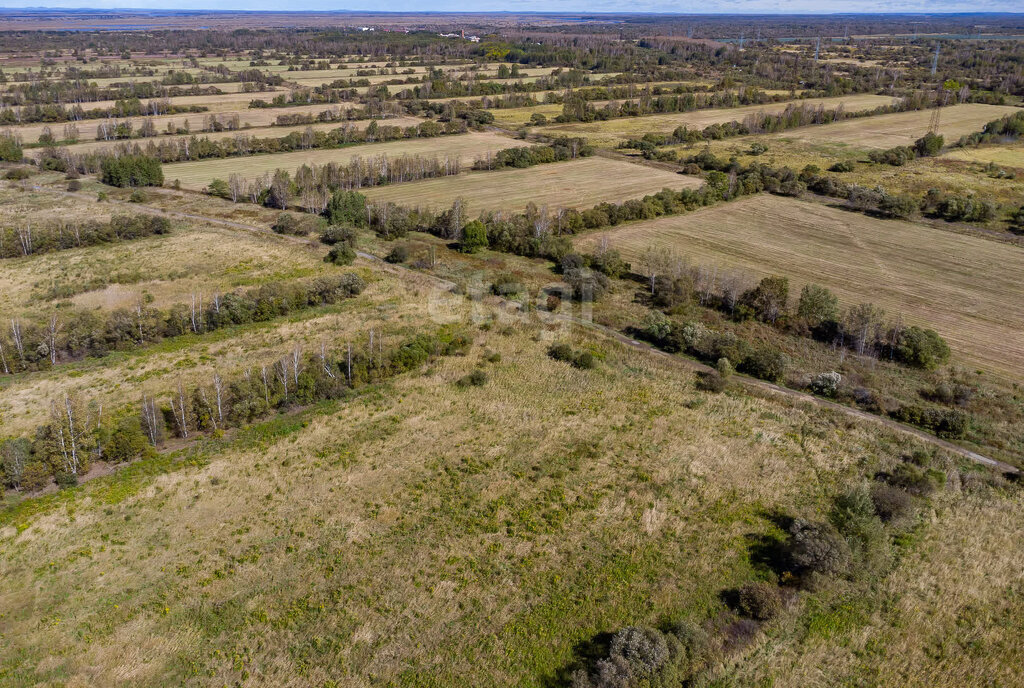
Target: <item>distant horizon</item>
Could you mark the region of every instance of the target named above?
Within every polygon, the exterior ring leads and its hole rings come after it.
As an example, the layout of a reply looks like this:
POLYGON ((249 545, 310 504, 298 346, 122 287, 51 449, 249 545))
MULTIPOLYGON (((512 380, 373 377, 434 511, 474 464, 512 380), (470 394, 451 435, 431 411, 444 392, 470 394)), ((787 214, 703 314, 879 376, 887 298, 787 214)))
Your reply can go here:
MULTIPOLYGON (((969 9, 959 0, 914 0, 897 4, 891 0, 870 0, 860 5, 870 8, 854 12, 840 10, 843 0, 803 0, 799 2, 781 2, 777 0, 708 0, 702 4, 703 9, 682 10, 666 0, 639 0, 631 11, 623 11, 618 3, 608 0, 595 0, 586 7, 575 6, 578 0, 493 0, 493 6, 476 10, 464 10, 451 0, 437 0, 435 8, 407 7, 403 1, 390 3, 387 9, 374 7, 376 0, 349 0, 353 6, 340 8, 323 6, 332 0, 300 0, 298 8, 284 10, 263 6, 278 4, 272 0, 257 0, 214 8, 202 5, 209 0, 184 0, 174 7, 165 6, 162 0, 130 6, 104 2, 71 0, 45 5, 34 4, 31 0, 13 0, 0 7, 0 15, 11 11, 28 12, 101 12, 236 13, 241 12, 271 14, 350 14, 423 15, 446 14, 475 15, 508 14, 555 16, 562 15, 597 15, 620 16, 654 15, 667 16, 760 16, 764 17, 827 16, 865 17, 876 16, 966 17, 975 16, 1023 16, 1019 2, 993 2, 985 9, 969 9), (565 4, 565 8, 551 9, 551 5, 565 4)), ((423 5, 415 0, 407 0, 409 5, 423 5)))

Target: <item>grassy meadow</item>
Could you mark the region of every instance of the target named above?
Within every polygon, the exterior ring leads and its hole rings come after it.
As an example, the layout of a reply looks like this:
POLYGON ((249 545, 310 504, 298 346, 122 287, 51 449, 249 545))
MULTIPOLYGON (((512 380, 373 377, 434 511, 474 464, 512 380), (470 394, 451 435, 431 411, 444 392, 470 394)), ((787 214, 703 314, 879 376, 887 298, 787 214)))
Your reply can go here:
POLYGON ((543 331, 515 326, 501 333, 478 332, 472 352, 332 407, 255 427, 230 442, 209 442, 143 471, 127 470, 52 499, 24 523, 16 513, 0 522, 8 680, 146 686, 250 682, 288 686, 339 680, 369 685, 544 685, 573 660, 575 645, 601 630, 668 617, 706 619, 726 611, 717 586, 740 583, 755 573, 745 542, 773 530, 765 514, 778 509, 815 513, 826 490, 867 464, 887 462, 894 447, 886 434, 772 401, 697 392, 690 374, 643 354, 581 338, 603 361, 596 372, 581 372, 546 357, 543 331), (452 381, 481 364, 493 379, 489 389, 458 390, 452 381), (804 480, 813 480, 818 490, 802 490, 804 480))

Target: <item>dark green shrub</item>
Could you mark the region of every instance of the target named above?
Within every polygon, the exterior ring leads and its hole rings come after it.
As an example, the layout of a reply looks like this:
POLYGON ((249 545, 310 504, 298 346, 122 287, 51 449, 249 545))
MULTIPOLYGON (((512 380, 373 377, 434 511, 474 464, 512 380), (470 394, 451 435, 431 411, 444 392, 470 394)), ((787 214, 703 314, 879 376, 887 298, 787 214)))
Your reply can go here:
POLYGON ((780 381, 783 377, 789 364, 788 357, 780 351, 770 346, 762 346, 745 358, 739 366, 740 371, 767 381, 776 382, 780 381))
POLYGON ((548 355, 555 360, 568 363, 577 368, 586 370, 596 368, 596 360, 592 353, 585 351, 576 351, 570 345, 563 343, 556 343, 551 346, 548 351, 548 355))
POLYGON ((934 369, 948 360, 950 355, 950 349, 944 339, 933 330, 913 326, 901 331, 894 351, 896 359, 907 365, 928 370, 934 369))
POLYGON ((855 163, 852 161, 838 161, 828 168, 828 171, 840 173, 852 172, 855 168, 855 163))
POLYGON ((70 180, 67 185, 67 191, 72 192, 79 192, 82 188, 82 183, 77 180, 70 180))
POLYGON ((16 181, 27 179, 32 176, 33 172, 31 168, 25 167, 17 167, 9 170, 5 173, 5 179, 16 181))
POLYGON ((469 374, 459 379, 456 383, 457 386, 462 387, 477 386, 477 387, 485 385, 488 381, 488 375, 482 369, 476 369, 469 374))
POLYGON ((140 189, 136 189, 132 191, 129 197, 129 201, 133 203, 144 203, 149 199, 145 192, 140 189))
POLYGON ((473 220, 464 226, 462 232, 462 238, 459 246, 461 252, 468 253, 474 253, 488 246, 487 234, 485 225, 478 220, 473 220))
POLYGON ((907 517, 913 512, 915 505, 913 497, 903 489, 898 486, 877 482, 871 486, 871 497, 876 514, 885 522, 898 521, 907 517))
POLYGON ((941 150, 944 144, 944 137, 933 132, 928 132, 922 137, 916 140, 914 144, 914 150, 918 156, 927 157, 937 155, 941 150))
POLYGON ((356 253, 352 248, 344 244, 336 244, 330 250, 323 260, 327 262, 337 265, 349 265, 356 259, 356 253))
POLYGON ((945 483, 945 475, 942 471, 928 469, 908 463, 902 463, 892 471, 886 480, 890 485, 901 489, 912 495, 920 497, 926 497, 932 494, 945 483))
POLYGON ((727 380, 717 371, 701 371, 697 377, 697 388, 706 391, 719 393, 725 390, 728 384, 727 380))
POLYGON ((514 295, 523 291, 524 287, 520 280, 513 275, 505 273, 498 276, 492 284, 490 288, 492 293, 497 296, 505 297, 514 295))
POLYGON ((344 225, 331 225, 324 229, 319 236, 319 240, 326 245, 332 245, 340 243, 354 247, 356 242, 357 232, 353 227, 344 225))
POLYGON ((392 264, 398 264, 403 263, 409 259, 409 251, 407 247, 403 245, 397 245, 391 249, 391 250, 385 258, 385 261, 392 264))
POLYGON ((781 613, 783 607, 781 592, 776 585, 766 582, 754 582, 743 585, 739 590, 738 599, 740 611, 750 618, 761 621, 770 621, 781 613))
POLYGON ((844 571, 850 564, 850 550, 846 540, 828 524, 795 519, 790 527, 789 556, 794 570, 799 573, 835 574, 844 571))

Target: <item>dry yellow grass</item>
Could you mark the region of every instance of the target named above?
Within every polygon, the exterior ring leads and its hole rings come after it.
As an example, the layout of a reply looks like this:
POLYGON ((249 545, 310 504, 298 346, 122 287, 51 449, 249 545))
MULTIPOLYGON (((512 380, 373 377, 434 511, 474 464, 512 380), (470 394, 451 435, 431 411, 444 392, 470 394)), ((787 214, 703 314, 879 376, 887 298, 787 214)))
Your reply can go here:
MULTIPOLYGON (((786 140, 845 145, 858 148, 888 148, 901 145, 909 145, 928 132, 933 110, 924 110, 889 114, 872 117, 851 119, 827 125, 805 127, 780 133, 767 137, 786 140)), ((942 108, 938 132, 944 136, 947 142, 952 142, 964 135, 981 130, 986 123, 1020 110, 1016 107, 981 104, 964 104, 942 108)))
POLYGON ((460 135, 402 140, 384 143, 354 146, 338 149, 301 151, 239 158, 219 159, 164 165, 164 175, 167 180, 179 179, 184 188, 197 189, 205 188, 213 178, 226 178, 232 173, 237 173, 248 179, 280 168, 292 173, 303 164, 345 163, 357 157, 414 155, 458 158, 465 164, 471 163, 480 155, 516 145, 514 140, 496 134, 472 132, 460 135))
POLYGON ((944 154, 941 158, 946 159, 986 164, 991 163, 1001 166, 1024 169, 1024 145, 1016 143, 1014 144, 985 146, 976 148, 962 148, 954 149, 944 154))
POLYGON ((749 115, 761 112, 771 113, 783 111, 790 104, 822 105, 830 109, 842 104, 848 112, 862 111, 893 103, 895 99, 891 97, 866 94, 829 98, 811 98, 772 104, 731 108, 701 110, 685 113, 660 114, 641 117, 620 118, 590 123, 576 123, 552 125, 543 130, 567 135, 586 136, 598 143, 613 144, 617 141, 650 132, 670 133, 679 126, 701 129, 711 124, 742 120, 749 115))
MULTIPOLYGON (((202 291, 208 294, 271 279, 289 278, 319 273, 324 269, 321 252, 293 242, 279 241, 217 226, 172 219, 173 233, 130 242, 53 252, 25 258, 0 260, 0 312, 7 316, 49 312, 55 301, 44 298, 51 293, 75 293, 71 300, 82 307, 105 309, 134 306, 147 293, 158 308, 187 301, 193 291, 202 291), (97 284, 96 290, 78 293, 84 285, 97 284)), ((12 191, 0 191, 0 224, 14 217, 44 225, 59 218, 65 222, 77 218, 105 221, 112 214, 132 214, 132 207, 90 202, 79 198, 63 198, 39 194, 33 199, 18 199, 19 203, 11 203, 12 191), (49 201, 51 206, 33 207, 28 200, 43 204, 49 201)))
POLYGON ((628 162, 595 156, 576 160, 535 166, 531 168, 467 173, 455 178, 434 179, 398 185, 380 187, 366 190, 366 195, 373 200, 388 201, 415 207, 445 208, 460 196, 467 202, 470 212, 486 210, 521 210, 529 203, 556 208, 571 208, 584 209, 604 201, 619 202, 657 192, 666 187, 675 189, 700 186, 700 179, 628 162))
POLYGON ((832 288, 846 306, 872 301, 894 315, 901 314, 907 321, 931 326, 947 339, 960 360, 1018 379, 1024 370, 1024 285, 1019 277, 1024 273, 1024 252, 1018 247, 977 237, 958 234, 908 222, 881 220, 815 203, 762 195, 692 213, 628 225, 579 239, 580 246, 592 247, 603 237, 635 263, 648 246, 655 245, 673 249, 696 263, 740 269, 756 276, 778 274, 790 277, 797 293, 801 285, 812 281, 832 288))

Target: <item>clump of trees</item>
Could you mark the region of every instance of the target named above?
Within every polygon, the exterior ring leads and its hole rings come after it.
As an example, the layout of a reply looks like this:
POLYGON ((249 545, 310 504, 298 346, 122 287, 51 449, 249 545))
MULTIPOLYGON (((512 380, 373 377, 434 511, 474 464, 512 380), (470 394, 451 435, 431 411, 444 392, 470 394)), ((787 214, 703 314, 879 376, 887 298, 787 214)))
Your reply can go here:
POLYGON ((110 156, 104 158, 100 165, 100 178, 103 183, 111 186, 122 187, 162 186, 164 179, 162 168, 159 160, 148 155, 132 155, 110 156))
POLYGON ((492 170, 508 168, 527 168, 535 165, 586 157, 593 155, 594 149, 582 138, 559 137, 547 145, 516 147, 501 150, 493 154, 489 153, 475 162, 473 168, 479 170, 492 170))
POLYGON ((0 161, 9 162, 21 162, 23 155, 22 145, 20 137, 12 133, 2 133, 0 136, 0 161))
POLYGON ((960 138, 955 145, 959 147, 976 146, 988 143, 993 143, 1017 140, 1024 135, 1024 110, 1000 118, 987 123, 980 132, 975 132, 960 138))
MULTIPOLYGON (((167 140, 150 140, 143 145, 137 142, 119 144, 118 154, 144 154, 166 163, 289 152, 300 150, 333 149, 359 144, 460 134, 467 130, 462 122, 441 123, 430 121, 408 127, 390 126, 373 119, 367 127, 361 129, 349 123, 329 131, 315 130, 311 127, 279 137, 257 137, 241 132, 230 138, 212 139, 206 136, 200 137, 195 135, 167 140)), ((237 123, 233 126, 221 126, 211 121, 207 128, 211 131, 238 129, 237 123)), ((139 132, 141 136, 156 136, 157 132, 153 130, 148 133, 139 132)), ((130 138, 130 127, 125 135, 113 136, 112 138, 130 138)))
POLYGON ((0 258, 26 257, 61 250, 140 239, 151 236, 170 234, 171 226, 167 218, 155 215, 141 214, 137 215, 115 215, 106 223, 93 221, 81 222, 56 222, 35 226, 28 222, 18 227, 0 227, 0 258))
POLYGON ((868 156, 872 162, 897 166, 901 166, 919 157, 931 157, 937 155, 941 150, 944 144, 943 136, 930 131, 922 137, 916 140, 913 146, 898 146, 890 149, 879 151, 871 151, 868 156))

